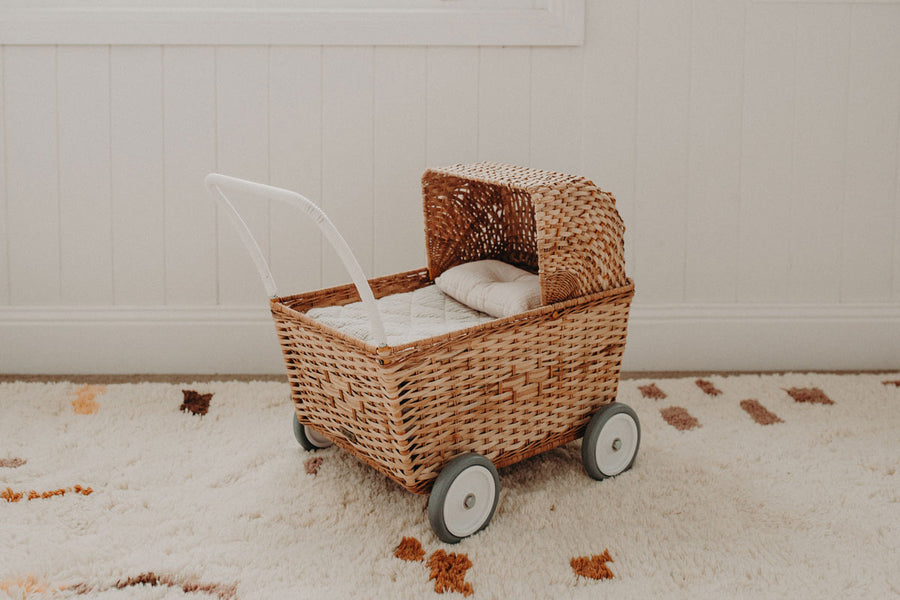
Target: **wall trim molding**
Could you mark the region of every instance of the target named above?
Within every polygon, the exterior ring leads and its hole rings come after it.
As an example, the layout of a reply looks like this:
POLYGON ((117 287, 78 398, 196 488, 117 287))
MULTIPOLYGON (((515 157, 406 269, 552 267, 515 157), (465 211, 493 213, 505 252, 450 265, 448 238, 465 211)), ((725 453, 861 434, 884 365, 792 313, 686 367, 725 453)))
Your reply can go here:
POLYGON ((143 323, 259 323, 271 319, 267 307, 219 306, 107 306, 85 307, 48 306, 44 307, 28 306, 26 307, 0 307, 0 327, 7 323, 58 324, 62 325, 74 323, 97 324, 116 323, 125 324, 138 322, 143 323))
MULTIPOLYGON (((755 320, 835 320, 858 319, 867 320, 900 319, 900 303, 857 303, 839 304, 817 303, 678 303, 642 304, 635 302, 631 309, 631 317, 643 320, 703 320, 708 321, 736 319, 755 320)), ((270 318, 267 306, 254 306, 6 306, 0 307, 0 324, 12 322, 116 322, 144 321, 149 322, 203 322, 264 321, 270 318)))
MULTIPOLYGON (((0 372, 9 374, 162 373, 281 373, 283 366, 274 327, 266 307, 0 307, 0 372)), ((679 304, 633 305, 623 369, 631 371, 657 370, 736 371, 795 370, 894 369, 900 367, 900 304, 679 304)))
POLYGON ((900 320, 900 304, 892 303, 864 303, 842 304, 808 303, 781 304, 769 303, 693 303, 642 305, 636 303, 632 305, 631 317, 645 321, 696 320, 706 321, 729 320, 803 321, 812 320, 818 321, 845 320, 900 320))
POLYGON ((71 4, 36 8, 27 5, 7 8, 0 13, 0 38, 7 44, 224 45, 438 45, 463 46, 492 45, 542 46, 579 45, 583 43, 585 24, 584 0, 546 0, 539 5, 529 2, 503 7, 470 2, 461 6, 446 3, 414 9, 390 2, 362 3, 357 7, 333 8, 326 0, 295 8, 277 7, 262 8, 252 2, 230 7, 204 7, 202 2, 183 9, 137 6, 102 6, 86 2, 74 9, 71 4))
POLYGON ((628 370, 705 370, 728 371, 900 369, 900 303, 868 303, 864 304, 694 304, 633 306, 629 327, 629 335, 623 367, 628 370))

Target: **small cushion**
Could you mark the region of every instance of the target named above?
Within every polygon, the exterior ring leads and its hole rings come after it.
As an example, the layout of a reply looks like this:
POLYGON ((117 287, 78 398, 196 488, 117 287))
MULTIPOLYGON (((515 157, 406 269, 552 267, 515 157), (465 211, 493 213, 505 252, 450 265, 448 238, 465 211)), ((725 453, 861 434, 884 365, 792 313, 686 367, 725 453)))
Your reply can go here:
POLYGON ((447 270, 434 280, 440 290, 458 301, 474 309, 498 318, 510 316, 541 306, 541 293, 539 276, 503 262, 495 260, 481 260, 455 266, 447 270))

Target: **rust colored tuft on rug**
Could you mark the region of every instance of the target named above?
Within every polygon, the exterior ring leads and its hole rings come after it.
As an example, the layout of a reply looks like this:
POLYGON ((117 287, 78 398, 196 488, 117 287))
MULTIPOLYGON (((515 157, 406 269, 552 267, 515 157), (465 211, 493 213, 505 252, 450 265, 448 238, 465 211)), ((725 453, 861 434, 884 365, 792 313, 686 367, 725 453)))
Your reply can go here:
POLYGON ((658 400, 667 398, 667 394, 656 385, 656 383, 652 383, 644 385, 638 386, 638 388, 643 396, 643 397, 658 400))
POLYGON ((425 551, 420 541, 414 537, 403 537, 400 543, 395 550, 394 555, 402 560, 416 562, 424 560, 425 555, 425 551))
POLYGON ((707 380, 701 379, 696 379, 695 384, 706 394, 712 396, 717 396, 723 393, 722 391, 715 387, 713 383, 707 380))
POLYGON ((474 594, 473 585, 465 580, 466 571, 473 566, 466 554, 448 553, 442 549, 433 553, 429 558, 426 565, 430 570, 429 579, 436 581, 434 586, 435 592, 442 593, 449 591, 462 593, 465 597, 474 594))
POLYGON ((785 391, 798 403, 825 404, 827 405, 835 403, 820 389, 815 387, 811 388, 803 388, 793 387, 785 391))
POLYGON ((740 406, 747 412, 754 421, 761 425, 769 425, 784 422, 779 417, 767 409, 756 399, 745 399, 740 402, 740 406))
POLYGON ((598 555, 573 557, 570 562, 573 572, 578 576, 597 580, 610 579, 614 577, 613 573, 607 563, 613 561, 607 548, 603 553, 598 555))

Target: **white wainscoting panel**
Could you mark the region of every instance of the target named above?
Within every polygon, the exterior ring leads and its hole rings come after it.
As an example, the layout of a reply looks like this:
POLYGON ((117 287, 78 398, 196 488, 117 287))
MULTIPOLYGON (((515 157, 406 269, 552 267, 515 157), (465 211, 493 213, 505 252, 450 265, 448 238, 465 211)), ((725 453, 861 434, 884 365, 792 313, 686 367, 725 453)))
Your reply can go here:
POLYGON ((690 88, 691 0, 641 0, 638 22, 638 82, 636 128, 635 212, 631 224, 636 242, 632 270, 635 281, 643 282, 636 289, 636 300, 655 303, 683 299, 684 293, 688 192, 690 88))
POLYGON ((845 194, 845 182, 847 86, 851 6, 845 4, 799 5, 796 35, 795 108, 793 171, 790 220, 794 227, 790 237, 790 299, 796 302, 825 302, 838 301, 840 293, 839 272, 841 261, 841 233, 844 226, 839 217, 845 194))
POLYGON ((480 53, 478 91, 479 100, 478 113, 478 160, 486 160, 516 164, 530 164, 531 102, 531 48, 505 48, 482 48, 480 53))
MULTIPOLYGON (((323 111, 322 115, 323 137, 322 152, 323 174, 321 206, 345 238, 366 273, 373 273, 374 237, 373 227, 375 214, 374 195, 374 73, 375 47, 324 47, 323 52, 323 111)), ((336 253, 326 243, 323 250, 322 269, 322 283, 326 286, 349 282, 349 277, 336 253)))
POLYGON ((583 129, 582 124, 584 51, 582 47, 570 48, 555 48, 533 53, 531 60, 530 141, 529 162, 550 170, 568 173, 583 173, 582 154, 582 143, 583 129))
POLYGON ((61 301, 62 305, 110 305, 113 299, 112 246, 112 215, 110 183, 110 117, 109 46, 62 46, 57 48, 57 105, 60 238, 60 279, 61 301))
MULTIPOLYGON (((228 46, 216 48, 216 104, 217 132, 216 145, 217 171, 253 181, 265 181, 269 179, 268 74, 268 48, 263 46, 241 47, 228 46)), ((226 214, 220 210, 218 217, 218 298, 221 305, 251 304, 260 297, 257 271, 226 214)), ((269 255, 269 200, 235 194, 230 197, 252 232, 267 259, 269 255)))
POLYGON ((480 51, 476 48, 463 49, 442 47, 427 47, 426 52, 427 57, 426 140, 426 164, 437 166, 454 164, 458 162, 474 162, 478 155, 479 127, 479 103, 480 51))
POLYGON ((797 6, 788 4, 759 4, 750 6, 747 15, 744 70, 743 115, 742 140, 737 282, 738 300, 744 302, 769 302, 776 298, 787 300, 790 276, 792 239, 796 232, 791 219, 794 181, 793 160, 795 105, 794 83, 796 68, 794 55, 797 24, 797 6))
POLYGON ((634 234, 637 142, 635 133, 637 117, 637 77, 639 60, 637 32, 640 6, 638 2, 590 2, 587 7, 587 22, 588 30, 583 50, 584 54, 582 133, 582 172, 589 175, 600 188, 613 193, 617 200, 617 208, 625 223, 625 261, 633 271, 636 239, 634 234), (617 23, 618 27, 609 27, 609 23, 617 23))
POLYGON ((373 188, 373 216, 371 222, 373 230, 373 275, 378 276, 408 271, 422 266, 425 262, 424 222, 420 186, 420 179, 425 168, 427 119, 427 57, 425 48, 376 47, 374 69, 374 110, 373 188), (392 85, 379 85, 389 81, 392 85))
MULTIPOLYGON (((0 46, 0 372, 278 372, 282 369, 262 285, 236 234, 205 192, 202 178, 213 170, 294 189, 328 212, 371 277, 425 266, 420 177, 426 167, 488 159, 582 174, 615 195, 626 226, 626 262, 637 287, 625 363, 626 369, 825 369, 900 368, 900 2, 833 2, 677 0, 593 0, 584 4, 584 41, 570 46, 485 45, 434 38, 390 46, 361 38, 348 45, 306 39, 227 43, 225 38, 187 46, 169 43, 68 45, 63 37, 0 46)), ((307 291, 350 281, 336 256, 313 225, 288 207, 237 197, 284 293, 307 291)))
POLYGON ((689 123, 688 166, 689 171, 685 231, 685 299, 690 302, 734 302, 737 297, 737 281, 734 276, 738 263, 738 237, 741 173, 741 149, 743 133, 742 100, 744 78, 745 8, 741 3, 712 0, 694 0, 691 27, 692 34, 689 123), (710 281, 720 282, 714 289, 709 286, 710 281))
POLYGON ((3 123, 5 147, 5 174, 7 207, 6 218, 9 290, 10 305, 55 305, 61 302, 60 279, 60 253, 61 235, 60 226, 57 88, 57 49, 52 46, 34 47, 5 47, 4 52, 4 107, 3 123))
POLYGON ((208 197, 203 182, 203 177, 217 168, 216 73, 216 49, 212 47, 163 47, 164 149, 164 205, 165 221, 166 305, 215 305, 218 301, 218 264, 216 207, 208 197))
MULTIPOLYGON (((7 187, 5 146, 6 148, 5 136, 0 135, 0 215, 4 216, 3 223, 0 227, 0 305, 8 305, 10 301, 9 284, 10 284, 8 251, 9 247, 9 225, 8 220, 7 187)), ((4 48, 0 47, 0 119, 5 113, 4 74, 4 48)), ((5 123, 0 120, 0 125, 5 129, 5 123)))
POLYGON ((853 7, 851 18, 846 147, 845 192, 841 215, 841 302, 890 301, 892 281, 899 286, 896 234, 900 233, 896 220, 900 217, 900 189, 896 178, 900 175, 897 137, 900 133, 900 112, 896 109, 900 96, 900 74, 896 57, 900 55, 900 36, 897 31, 896 9, 881 5, 853 7), (878 254, 891 245, 895 248, 894 259, 878 254))
POLYGON ((165 303, 166 266, 165 261, 165 175, 163 71, 162 48, 155 46, 113 46, 110 57, 110 192, 115 201, 112 205, 112 277, 114 303, 118 305, 160 305, 165 303))
MULTIPOLYGON (((317 47, 276 46, 271 48, 269 59, 269 147, 268 151, 270 184, 301 193, 317 203, 322 198, 322 88, 322 50, 317 47)), ((269 216, 270 266, 281 290, 309 291, 321 288, 322 272, 322 236, 314 223, 300 217, 296 209, 279 203, 271 203, 269 216)), ((263 290, 254 282, 253 290, 263 290)))

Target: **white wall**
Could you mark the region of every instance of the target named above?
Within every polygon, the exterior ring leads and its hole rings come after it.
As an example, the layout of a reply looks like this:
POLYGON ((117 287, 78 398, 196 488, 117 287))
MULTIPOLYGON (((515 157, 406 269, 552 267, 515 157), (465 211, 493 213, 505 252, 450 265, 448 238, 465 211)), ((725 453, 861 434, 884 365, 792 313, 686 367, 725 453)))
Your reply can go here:
MULTIPOLYGON (((427 166, 490 159, 582 174, 615 194, 627 226, 627 265, 636 286, 625 369, 785 369, 898 368, 900 356, 900 3, 813 3, 700 0, 588 0, 583 47, 210 46, 0 46, 0 220, 0 372, 281 372, 282 366, 262 287, 236 236, 205 195, 201 177, 213 170, 293 188, 320 202, 373 276, 425 265, 418 177, 427 166)), ((349 280, 311 227, 278 206, 244 206, 283 290, 304 291, 349 280)))

